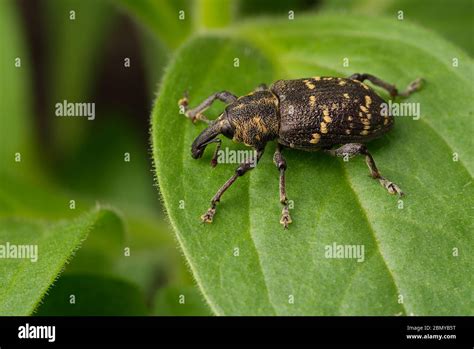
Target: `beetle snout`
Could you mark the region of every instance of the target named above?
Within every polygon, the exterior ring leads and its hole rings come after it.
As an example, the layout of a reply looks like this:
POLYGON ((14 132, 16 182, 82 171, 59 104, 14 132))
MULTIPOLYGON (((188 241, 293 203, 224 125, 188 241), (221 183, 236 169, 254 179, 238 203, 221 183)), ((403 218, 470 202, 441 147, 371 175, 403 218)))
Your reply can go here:
POLYGON ((193 147, 191 151, 191 154, 194 159, 198 159, 201 158, 204 152, 206 145, 195 148, 193 147))
POLYGON ((215 124, 213 124, 201 132, 201 133, 194 141, 191 147, 191 154, 194 159, 200 158, 203 154, 205 149, 208 144, 214 142, 215 137, 220 133, 215 124))

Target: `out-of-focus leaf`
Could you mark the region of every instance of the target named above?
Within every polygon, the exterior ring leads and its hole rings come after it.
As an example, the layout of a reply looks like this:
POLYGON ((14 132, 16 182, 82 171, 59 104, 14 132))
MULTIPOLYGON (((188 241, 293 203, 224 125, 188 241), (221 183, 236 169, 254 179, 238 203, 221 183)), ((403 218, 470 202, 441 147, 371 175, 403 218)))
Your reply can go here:
POLYGON ((31 314, 47 290, 52 284, 73 254, 92 230, 96 224, 107 224, 108 221, 116 219, 115 214, 107 210, 95 210, 84 214, 77 218, 53 223, 17 218, 1 218, 0 225, 0 241, 5 256, 0 261, 0 314, 5 315, 26 315, 31 314), (33 246, 29 253, 30 258, 10 258, 14 250, 18 250, 21 245, 33 246))
POLYGON ((0 42, 0 73, 1 77, 0 94, 0 172, 13 171, 19 167, 31 169, 36 160, 32 152, 33 137, 32 139, 31 96, 30 75, 32 62, 24 46, 24 38, 18 22, 18 15, 14 5, 14 0, 0 1, 0 31, 2 35, 0 42), (17 152, 21 157, 21 162, 14 161, 17 152))
POLYGON ((75 274, 73 275, 65 275, 60 278, 50 290, 34 315, 40 316, 132 316, 147 315, 148 312, 145 305, 143 295, 136 286, 120 279, 102 276, 83 274, 75 274))
POLYGON ((125 121, 118 122, 113 119, 125 119, 125 114, 106 112, 103 119, 94 121, 94 126, 83 140, 74 157, 69 157, 63 160, 58 169, 58 182, 71 190, 96 199, 118 204, 124 209, 135 206, 153 208, 160 210, 156 193, 153 189, 153 176, 146 142, 141 140, 137 129, 125 121))
POLYGON ((193 1, 187 0, 115 0, 116 3, 130 11, 140 22, 150 28, 169 48, 175 48, 179 46, 190 33, 193 25, 193 1))
POLYGON ((169 286, 159 290, 155 296, 154 315, 163 316, 210 316, 212 313, 199 292, 197 288, 184 286, 184 287, 169 286))
POLYGON ((384 15, 397 19, 399 15, 399 11, 403 11, 404 20, 417 23, 434 30, 449 40, 463 48, 472 56, 474 53, 474 44, 473 35, 474 27, 472 14, 474 10, 474 2, 471 0, 453 0, 449 1, 441 0, 379 0, 375 1, 371 0, 326 0, 322 2, 321 10, 331 10, 341 12, 348 12, 353 13, 353 16, 364 15, 373 15, 377 16, 384 15))
POLYGON ((248 0, 236 0, 238 16, 253 16, 273 14, 275 15, 279 14, 287 16, 289 15, 289 11, 293 11, 295 17, 303 14, 314 9, 320 1, 318 0, 272 0, 274 1, 266 0, 262 1, 248 0))
MULTIPOLYGON (((55 115, 55 105, 65 100, 72 103, 94 103, 92 96, 94 80, 100 67, 99 62, 105 51, 106 44, 105 40, 115 19, 116 12, 108 1, 102 0, 91 1, 73 0, 47 0, 45 9, 48 61, 47 72, 48 80, 46 116, 51 125, 52 132, 51 137, 55 147, 55 151, 61 154, 69 154, 78 147, 85 133, 87 120, 82 117, 59 117, 55 115), (75 19, 71 20, 71 11, 74 11, 75 19)), ((96 114, 100 113, 100 106, 96 105, 96 114)))
POLYGON ((95 224, 93 233, 89 234, 87 238, 75 255, 71 262, 67 265, 66 272, 71 273, 113 274, 117 260, 124 258, 126 243, 126 239, 125 228, 121 216, 113 215, 106 221, 100 221, 95 224))
POLYGON ((198 22, 197 26, 203 28, 219 28, 224 27, 228 25, 232 22, 233 16, 235 12, 235 8, 237 4, 237 0, 195 0, 196 9, 194 13, 198 22))
POLYGON ((34 178, 36 171, 24 174, 25 168, 18 168, 14 174, 8 173, 0 173, 0 179, 2 184, 0 187, 0 217, 15 216, 24 218, 43 219, 49 219, 72 218, 78 215, 78 213, 85 211, 90 208, 90 201, 85 201, 81 196, 73 195, 58 189, 55 185, 48 182, 43 179, 34 178), (75 209, 70 209, 71 200, 74 200, 75 209))
POLYGON ((170 49, 165 46, 162 41, 154 35, 154 33, 142 27, 141 36, 141 44, 146 74, 149 100, 153 99, 162 77, 165 68, 168 62, 170 53, 170 49))
MULTIPOLYGON (((213 311, 218 314, 287 315, 389 315, 400 314, 433 315, 474 314, 472 273, 465 273, 473 263, 472 213, 474 157, 472 151, 472 60, 460 50, 432 33, 406 22, 358 16, 300 16, 294 21, 269 19, 247 23, 216 37, 209 35, 194 39, 180 50, 165 76, 153 114, 152 127, 154 154, 158 180, 172 225, 198 283, 213 311), (389 195, 368 174, 364 161, 359 156, 348 163, 322 154, 288 150, 284 152, 288 164, 287 189, 289 198, 294 201, 293 222, 289 231, 284 231, 279 223, 281 208, 278 198, 278 172, 272 162, 273 145, 269 146, 258 167, 240 179, 223 197, 212 225, 203 225, 198 218, 205 212, 214 193, 235 171, 236 164, 223 164, 214 169, 209 168, 210 150, 200 162, 191 159, 190 144, 204 126, 195 126, 178 113, 177 101, 185 90, 189 90, 192 107, 215 91, 229 90, 238 95, 250 92, 258 84, 284 78, 299 78, 320 75, 348 76, 356 72, 373 74, 402 87, 415 78, 423 77, 427 82, 423 90, 406 101, 421 103, 421 120, 399 117, 392 133, 368 145, 383 174, 400 184, 407 194, 400 210, 398 199, 389 195), (353 259, 325 259, 326 247, 334 245, 360 245, 365 247, 365 261, 359 264, 353 259), (458 57, 463 64, 458 67, 452 65, 452 56, 458 57), (239 57, 240 65, 237 69, 233 64, 234 57, 239 57), (342 65, 346 56, 350 60, 349 68, 342 65), (453 161, 453 152, 459 156, 460 161, 453 161), (238 247, 239 257, 233 254, 238 247)), ((216 105, 207 115, 215 115, 222 105, 216 105)), ((223 146, 235 147, 224 139, 223 146)))

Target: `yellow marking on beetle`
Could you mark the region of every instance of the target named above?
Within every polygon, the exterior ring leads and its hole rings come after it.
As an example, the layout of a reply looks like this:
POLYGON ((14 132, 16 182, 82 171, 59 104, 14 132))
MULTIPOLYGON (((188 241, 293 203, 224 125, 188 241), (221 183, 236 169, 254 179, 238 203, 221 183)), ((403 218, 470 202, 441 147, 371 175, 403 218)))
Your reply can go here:
POLYGON ((334 79, 330 77, 326 77, 322 79, 324 80, 329 81, 334 79))
POLYGON ((364 136, 369 134, 369 131, 368 130, 364 130, 360 132, 361 133, 359 134, 364 136))
POLYGON ((278 98, 274 97, 264 97, 259 99, 259 103, 270 105, 275 105, 273 106, 279 107, 279 102, 278 98))
POLYGON ((243 103, 241 103, 231 108, 234 110, 241 109, 245 107, 247 105, 243 103))
POLYGON ((364 118, 361 119, 362 124, 366 125, 370 125, 370 121, 368 119, 364 118))
POLYGON ((361 105, 359 106, 361 110, 365 113, 368 113, 368 110, 365 106, 361 105))
POLYGON ((346 85, 346 81, 344 80, 340 80, 342 81, 339 81, 338 85, 342 86, 346 85))
POLYGON ((384 119, 384 125, 387 125, 389 122, 389 120, 386 116, 384 119))
POLYGON ((311 107, 314 107, 316 103, 316 97, 313 95, 312 94, 309 98, 309 103, 311 107))
POLYGON ((365 130, 369 130, 371 127, 371 125, 366 125, 362 128, 365 130))
POLYGON ((310 143, 315 144, 317 144, 319 141, 321 136, 319 135, 321 134, 315 133, 313 134, 312 135, 312 140, 311 138, 310 143))
POLYGON ((247 144, 251 143, 250 139, 249 135, 250 136, 249 132, 251 125, 250 123, 242 123, 240 129, 241 132, 240 132, 239 136, 243 143, 247 145, 247 144))
POLYGON ((361 119, 363 117, 363 113, 361 112, 358 113, 358 114, 361 119))
POLYGON ((353 80, 364 88, 364 89, 369 90, 369 87, 367 85, 360 81, 356 80, 353 80))
POLYGON ((365 103, 367 108, 370 108, 370 104, 372 103, 372 100, 370 96, 366 95, 365 98, 365 103))
POLYGON ((351 134, 351 130, 350 129, 346 129, 345 132, 348 136, 349 135, 351 134))
POLYGON ((372 116, 370 113, 365 116, 370 120, 372 116))
POLYGON ((256 140, 260 141, 260 135, 256 134, 258 135, 255 136, 256 140))
POLYGON ((268 131, 267 128, 262 120, 260 116, 256 115, 253 119, 253 122, 256 126, 260 132, 265 133, 268 131))
POLYGON ((320 129, 321 133, 328 133, 328 131, 327 126, 325 122, 321 122, 320 125, 320 129))
POLYGON ((332 110, 337 110, 338 108, 337 104, 333 103, 331 107, 332 110))
POLYGON ((323 120, 327 123, 333 122, 332 121, 332 119, 329 114, 329 110, 328 109, 324 109, 323 112, 323 120))
POLYGON ((315 88, 315 86, 311 81, 307 80, 303 80, 304 84, 305 82, 306 87, 310 89, 311 90, 315 88))
POLYGON ((344 98, 349 99, 350 99, 350 97, 348 93, 345 93, 343 94, 344 98))
POLYGON ((353 117, 352 116, 348 116, 348 121, 352 121, 353 119, 353 117))
POLYGON ((240 127, 235 127, 235 125, 234 123, 235 132, 232 140, 235 142, 240 142, 242 139, 242 133, 240 127))
POLYGON ((320 81, 321 79, 321 77, 317 76, 313 78, 315 79, 313 80, 320 81))

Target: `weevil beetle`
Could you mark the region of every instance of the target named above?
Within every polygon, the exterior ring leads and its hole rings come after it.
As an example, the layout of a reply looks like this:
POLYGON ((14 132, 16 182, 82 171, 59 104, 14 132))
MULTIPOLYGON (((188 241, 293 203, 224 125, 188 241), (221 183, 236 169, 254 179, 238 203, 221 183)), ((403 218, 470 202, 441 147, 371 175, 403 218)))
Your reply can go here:
POLYGON ((285 175, 287 165, 281 151, 285 147, 308 151, 322 150, 330 155, 340 157, 364 155, 372 177, 377 180, 389 193, 403 195, 401 189, 394 183, 383 177, 377 168, 373 158, 364 144, 387 133, 393 126, 394 120, 390 113, 383 113, 381 107, 385 101, 362 81, 368 80, 373 84, 387 90, 392 97, 400 96, 406 97, 420 88, 422 80, 418 79, 409 84, 404 92, 399 93, 395 86, 369 74, 353 74, 349 78, 329 77, 317 77, 302 79, 277 81, 269 87, 262 85, 248 95, 238 97, 227 91, 212 94, 194 109, 188 109, 188 100, 186 94, 178 103, 184 114, 194 122, 198 120, 206 122, 209 126, 198 135, 191 147, 191 156, 196 159, 201 157, 207 145, 214 142, 218 143, 211 162, 214 167, 217 163, 216 158, 221 140, 216 138, 219 134, 251 147, 257 152, 256 160, 241 163, 233 175, 217 192, 211 200, 211 206, 201 218, 203 222, 211 223, 216 211, 216 206, 224 192, 241 176, 254 167, 261 157, 268 142, 276 141, 277 145, 273 160, 279 172, 279 183, 280 201, 283 206, 280 222, 285 228, 292 222, 289 213, 289 201, 286 194, 285 175), (214 121, 208 119, 202 114, 217 99, 227 104, 223 113, 214 121))

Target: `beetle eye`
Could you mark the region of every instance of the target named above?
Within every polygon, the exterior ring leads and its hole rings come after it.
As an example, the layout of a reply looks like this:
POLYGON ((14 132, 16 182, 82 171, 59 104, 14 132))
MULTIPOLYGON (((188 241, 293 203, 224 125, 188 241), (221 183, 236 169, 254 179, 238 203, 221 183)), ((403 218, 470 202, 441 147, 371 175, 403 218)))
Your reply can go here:
POLYGON ((234 136, 234 129, 230 123, 226 119, 223 123, 222 121, 222 126, 220 130, 221 134, 228 138, 232 139, 234 136))
POLYGON ((228 126, 222 129, 222 134, 226 137, 232 139, 234 136, 234 130, 229 124, 228 126))

